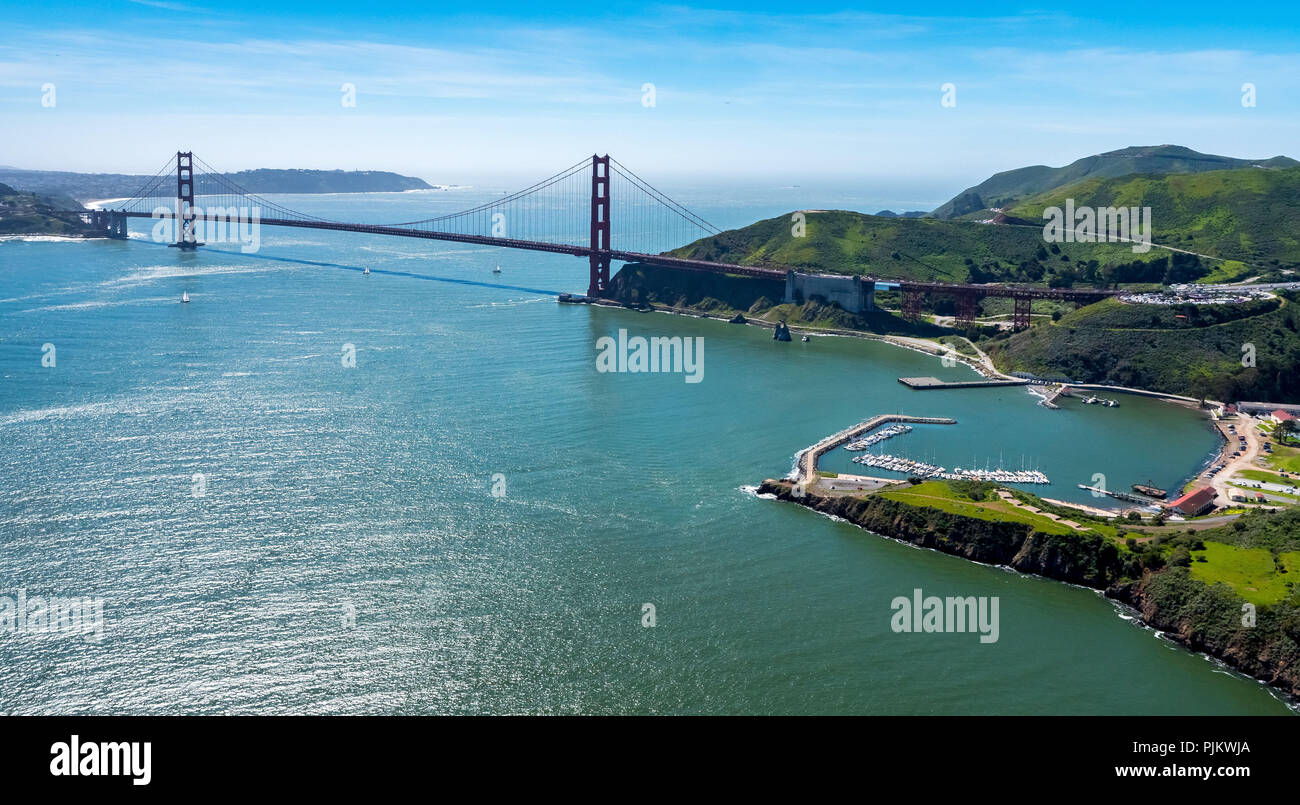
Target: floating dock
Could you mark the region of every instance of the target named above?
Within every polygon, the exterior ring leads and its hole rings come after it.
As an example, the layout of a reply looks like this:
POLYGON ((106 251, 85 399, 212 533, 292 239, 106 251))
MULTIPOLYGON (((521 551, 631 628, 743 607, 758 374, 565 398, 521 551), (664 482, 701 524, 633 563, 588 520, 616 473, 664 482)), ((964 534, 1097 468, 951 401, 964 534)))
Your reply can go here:
POLYGON ((933 377, 900 377, 897 382, 916 390, 967 388, 1029 385, 1029 380, 994 380, 990 379, 973 381, 943 381, 933 377))

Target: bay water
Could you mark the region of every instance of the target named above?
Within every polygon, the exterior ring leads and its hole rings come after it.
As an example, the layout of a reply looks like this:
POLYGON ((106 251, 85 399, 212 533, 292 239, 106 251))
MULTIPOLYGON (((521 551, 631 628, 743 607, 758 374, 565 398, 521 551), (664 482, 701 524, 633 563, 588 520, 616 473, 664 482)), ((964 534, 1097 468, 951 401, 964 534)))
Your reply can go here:
MULTIPOLYGON (((586 290, 586 262, 577 258, 345 233, 265 229, 255 255, 227 243, 184 253, 153 242, 139 221, 129 242, 0 241, 0 595, 102 597, 102 637, 0 632, 0 713, 479 713, 1286 714, 1275 694, 1144 629, 1095 592, 909 547, 746 490, 789 471, 796 452, 824 435, 881 412, 952 416, 958 425, 922 427, 886 443, 888 451, 949 466, 1035 466, 1054 482, 1032 492, 1097 505, 1078 485, 1104 474, 1111 489, 1149 480, 1171 489, 1203 465, 1218 443, 1199 413, 1127 395, 1118 409, 1072 404, 1051 412, 1022 388, 912 392, 895 381, 900 375, 971 379, 972 370, 879 342, 834 337, 775 344, 768 330, 685 317, 555 303, 555 293, 586 290), (975 634, 894 634, 890 602, 917 589, 928 595, 998 596, 999 641, 984 645, 975 634), (701 383, 677 374, 598 373, 597 339, 627 336, 703 338, 701 383)), ((465 189, 436 193, 275 197, 288 206, 339 220, 405 220, 474 205, 494 191, 465 189)), ((726 227, 807 205, 776 189, 726 202, 704 193, 687 205, 726 227)), ((827 466, 850 471, 849 453, 838 451, 827 466)))

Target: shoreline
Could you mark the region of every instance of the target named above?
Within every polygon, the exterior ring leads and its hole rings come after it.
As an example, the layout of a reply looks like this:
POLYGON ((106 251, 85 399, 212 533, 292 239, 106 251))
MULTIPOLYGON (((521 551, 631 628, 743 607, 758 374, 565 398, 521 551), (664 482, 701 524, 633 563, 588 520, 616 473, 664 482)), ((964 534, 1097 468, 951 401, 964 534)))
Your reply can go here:
MULTIPOLYGON (((835 328, 822 328, 796 324, 787 326, 792 333, 838 337, 846 337, 885 342, 897 347, 940 358, 948 357, 967 366, 981 376, 989 379, 1024 380, 997 369, 987 355, 971 344, 987 363, 924 338, 876 333, 866 331, 835 328)), ((635 312, 652 312, 715 320, 730 324, 730 317, 689 308, 682 308, 656 303, 645 303, 645 307, 633 308, 624 303, 606 299, 589 299, 588 304, 603 307, 618 308, 635 312)), ((1200 410, 1199 400, 1181 395, 1136 388, 1082 383, 1063 383, 1066 387, 1130 394, 1152 398, 1166 402, 1200 410)), ((774 330, 777 323, 746 317, 745 324, 774 330)), ((1207 399, 1206 404, 1223 405, 1219 402, 1207 399)), ((954 337, 965 337, 955 332, 954 337)))
MULTIPOLYGON (((971 344, 987 364, 980 362, 955 350, 924 339, 834 328, 820 328, 792 324, 790 332, 833 337, 846 337, 883 342, 904 349, 939 358, 948 357, 969 367, 982 377, 993 379, 1023 380, 997 370, 987 355, 971 344)), ((1208 411, 1200 407, 1199 401, 1184 396, 1140 389, 1107 386, 1100 384, 1063 384, 1069 388, 1082 388, 1132 394, 1150 398, 1203 413, 1208 423, 1217 430, 1215 421, 1208 411)), ((728 316, 655 303, 646 303, 645 307, 633 308, 623 303, 607 299, 589 299, 588 304, 637 312, 649 312, 715 320, 725 323, 731 323, 728 316)), ((1194 469, 1184 476, 1183 486, 1193 483, 1203 476, 1209 465, 1194 469)), ((776 323, 747 317, 744 324, 775 330, 776 323)), ((1089 506, 1061 501, 1052 501, 1068 507, 1091 513, 1099 510, 1089 506)), ((1121 515, 1138 507, 1130 505, 1107 510, 1107 516, 1121 515)), ((1219 460, 1225 460, 1230 452, 1227 441, 1222 441, 1218 449, 1219 460)), ((1029 384, 1029 393, 1039 405, 1043 397, 1034 392, 1035 385, 1029 384)), ((801 452, 795 454, 794 473, 798 469, 801 452)), ((1152 505, 1159 505, 1154 499, 1152 505)))
POLYGON ((1059 582, 1093 591, 1130 615, 1138 625, 1194 654, 1264 686, 1293 712, 1300 712, 1300 682, 1281 675, 1288 669, 1275 667, 1269 659, 1255 659, 1256 674, 1237 659, 1233 646, 1216 646, 1176 628, 1187 624, 1162 621, 1162 613, 1147 587, 1149 582, 1164 571, 1144 571, 1142 578, 1128 581, 1110 578, 1102 568, 1085 574, 1058 555, 1063 548, 1052 536, 1034 530, 1031 526, 1002 521, 983 521, 869 495, 865 498, 843 495, 833 497, 817 494, 816 489, 800 489, 790 480, 767 479, 755 488, 755 497, 800 505, 814 513, 854 525, 867 533, 908 546, 947 554, 989 567, 1059 582), (955 519, 975 533, 967 534, 958 529, 948 529, 940 539, 938 525, 955 519), (1011 539, 1011 544, 996 544, 991 534, 1011 539), (900 513, 910 509, 922 522, 900 513))

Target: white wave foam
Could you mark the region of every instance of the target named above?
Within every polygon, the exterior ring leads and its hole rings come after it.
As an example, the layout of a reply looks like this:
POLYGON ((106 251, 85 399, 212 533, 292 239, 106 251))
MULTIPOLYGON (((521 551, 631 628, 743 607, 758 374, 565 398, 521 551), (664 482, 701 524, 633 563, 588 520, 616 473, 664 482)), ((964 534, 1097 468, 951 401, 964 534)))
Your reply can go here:
POLYGON ((0 243, 5 242, 56 242, 60 243, 83 242, 90 242, 98 240, 103 240, 106 238, 86 238, 62 236, 50 235, 5 235, 0 237, 0 243))

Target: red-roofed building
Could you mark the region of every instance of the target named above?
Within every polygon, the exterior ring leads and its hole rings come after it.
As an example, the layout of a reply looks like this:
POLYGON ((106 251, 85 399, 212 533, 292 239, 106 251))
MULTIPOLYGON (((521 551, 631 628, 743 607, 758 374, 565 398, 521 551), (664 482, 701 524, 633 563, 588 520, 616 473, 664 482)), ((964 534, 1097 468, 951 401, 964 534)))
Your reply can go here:
POLYGON ((1186 516, 1197 516, 1213 509, 1216 493, 1213 487, 1207 486, 1182 496, 1169 504, 1166 508, 1186 516))
POLYGON ((1271 412, 1270 419, 1274 422, 1279 424, 1284 421, 1291 421, 1296 420, 1295 416, 1282 409, 1278 409, 1271 412))

